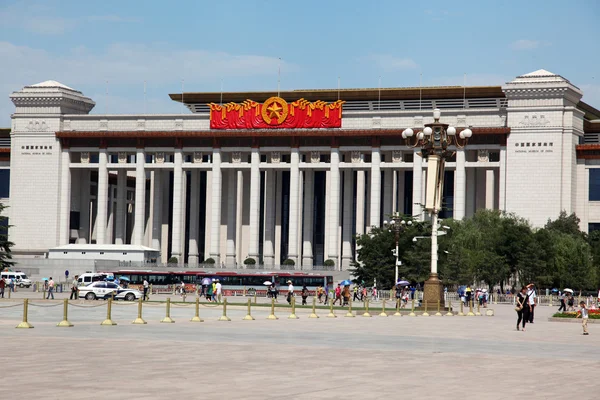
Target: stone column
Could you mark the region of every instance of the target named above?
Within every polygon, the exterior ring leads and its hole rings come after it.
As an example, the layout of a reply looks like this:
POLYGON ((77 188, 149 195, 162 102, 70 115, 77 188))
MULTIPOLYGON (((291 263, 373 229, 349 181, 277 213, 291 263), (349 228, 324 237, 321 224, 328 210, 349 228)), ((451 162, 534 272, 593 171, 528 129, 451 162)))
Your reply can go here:
POLYGON ((495 171, 492 169, 487 169, 486 172, 486 184, 485 188, 486 190, 485 205, 486 209, 490 209, 491 210, 495 209, 495 171))
POLYGON ((265 204, 264 208, 265 212, 264 239, 264 247, 263 251, 264 255, 264 264, 270 266, 274 265, 275 257, 274 251, 275 235, 275 216, 276 200, 275 202, 276 194, 276 175, 277 173, 275 169, 270 169, 266 171, 265 200, 264 198, 265 204))
POLYGON ((192 266, 197 266, 199 261, 198 237, 199 235, 199 208, 200 186, 200 173, 199 169, 192 169, 190 175, 190 204, 189 227, 189 246, 188 263, 192 266))
POLYGON ((70 152, 68 147, 63 147, 61 154, 61 165, 60 210, 61 208, 59 223, 60 228, 59 245, 65 245, 69 244, 70 234, 70 214, 71 192, 71 181, 70 158, 70 152))
POLYGON ((371 169, 371 179, 370 202, 370 217, 369 228, 373 226, 380 227, 380 222, 381 210, 380 206, 381 194, 381 173, 380 164, 381 160, 380 153, 380 148, 375 147, 372 148, 371 169))
POLYGON ((145 222, 145 195, 146 189, 145 160, 145 150, 138 148, 136 152, 136 173, 135 196, 135 214, 133 238, 132 242, 136 245, 143 245, 145 222))
POLYGON ((289 210, 289 222, 288 245, 288 258, 292 259, 295 263, 295 265, 299 265, 297 244, 298 246, 298 243, 299 203, 298 189, 299 181, 299 149, 296 147, 291 149, 291 155, 290 159, 291 163, 290 170, 290 179, 289 210))
POLYGON ((212 179, 211 212, 211 230, 210 253, 210 257, 214 259, 216 265, 220 265, 221 260, 220 247, 221 206, 222 184, 221 159, 221 153, 220 148, 213 148, 212 159, 212 179))
POLYGON ((343 212, 342 249, 342 269, 347 270, 350 266, 353 259, 352 252, 352 239, 353 205, 354 174, 352 170, 345 169, 344 174, 344 188, 343 199, 344 203, 343 212))
POLYGON ((229 266, 235 265, 236 257, 237 220, 236 216, 237 207, 236 207, 238 195, 237 194, 237 171, 233 170, 230 170, 225 173, 227 177, 227 231, 226 254, 226 258, 225 263, 229 266))
POLYGON ((396 211, 402 214, 404 213, 405 203, 404 205, 405 195, 405 170, 398 170, 397 173, 397 206, 396 211))
POLYGON ((150 211, 153 212, 152 239, 151 247, 157 250, 161 250, 161 242, 162 220, 162 200, 163 196, 162 189, 162 170, 158 169, 153 172, 153 184, 154 188, 153 195, 153 210, 150 211))
POLYGON ((365 222, 364 224, 365 216, 365 171, 359 170, 357 172, 357 177, 356 214, 356 235, 365 234, 365 222))
POLYGON ((107 213, 108 187, 107 152, 105 148, 101 148, 99 152, 98 179, 97 204, 96 229, 96 244, 106 244, 107 213))
POLYGON ((115 244, 125 244, 125 236, 126 198, 127 188, 126 190, 127 178, 127 171, 124 169, 119 169, 117 173, 117 204, 115 218, 116 229, 115 236, 115 244))
POLYGON ((80 228, 79 237, 77 243, 80 244, 85 244, 90 242, 90 175, 90 171, 86 169, 81 170, 80 181, 81 194, 80 199, 80 228))
POLYGON ((313 241, 314 233, 313 235, 314 219, 314 170, 304 170, 304 210, 303 217, 304 221, 303 232, 303 249, 302 266, 311 269, 313 265, 313 241))
POLYGON ((244 194, 245 190, 244 177, 244 170, 238 170, 236 174, 236 206, 235 210, 236 214, 235 217, 236 225, 235 230, 236 234, 235 241, 235 250, 236 260, 240 266, 243 262, 244 258, 248 253, 244 254, 243 243, 244 236, 243 233, 244 204, 244 194))
POLYGON ((505 212, 506 208, 506 152, 506 148, 502 147, 500 150, 499 171, 499 209, 505 212))
POLYGON ((260 195, 260 156, 259 149, 254 146, 251 150, 251 161, 250 184, 250 199, 249 222, 249 241, 248 256, 254 259, 258 264, 259 260, 259 235, 260 195))
POLYGON ((182 227, 181 225, 183 212, 182 205, 183 207, 182 195, 183 173, 182 165, 183 159, 182 148, 177 148, 174 153, 173 193, 172 216, 172 222, 171 257, 177 257, 179 264, 183 263, 183 258, 181 252, 181 246, 182 242, 181 239, 182 227))
POLYGON ((422 179, 423 175, 422 164, 422 157, 418 154, 419 150, 414 150, 413 155, 413 185, 412 212, 413 216, 418 216, 418 220, 423 220, 422 197, 422 179))
POLYGON ((330 181, 328 187, 327 186, 329 197, 328 221, 329 225, 327 231, 329 238, 327 255, 327 259, 330 259, 336 261, 336 266, 340 269, 337 261, 339 253, 339 247, 338 228, 340 224, 340 212, 339 208, 340 202, 340 181, 339 158, 339 148, 332 148, 330 158, 330 181))
POLYGON ((465 218, 466 194, 466 176, 465 161, 466 159, 464 150, 458 150, 456 154, 455 188, 454 201, 454 208, 453 217, 457 220, 461 220, 465 218))

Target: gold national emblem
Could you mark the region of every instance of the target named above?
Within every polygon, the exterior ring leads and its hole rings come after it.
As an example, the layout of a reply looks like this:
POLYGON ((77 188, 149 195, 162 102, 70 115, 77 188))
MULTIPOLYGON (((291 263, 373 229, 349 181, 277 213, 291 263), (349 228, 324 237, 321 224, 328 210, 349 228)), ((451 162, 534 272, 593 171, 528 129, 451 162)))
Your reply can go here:
POLYGON ((271 125, 273 120, 277 121, 273 124, 277 125, 281 124, 287 117, 289 112, 289 108, 287 102, 283 99, 279 97, 271 97, 264 102, 262 106, 261 114, 263 119, 267 124, 271 125))

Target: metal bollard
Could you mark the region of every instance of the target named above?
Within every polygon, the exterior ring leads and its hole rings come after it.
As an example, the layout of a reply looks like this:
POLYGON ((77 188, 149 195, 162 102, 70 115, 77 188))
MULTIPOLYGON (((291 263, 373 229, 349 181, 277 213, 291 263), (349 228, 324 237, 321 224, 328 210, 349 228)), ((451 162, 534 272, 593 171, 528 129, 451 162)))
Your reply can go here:
POLYGON ((111 319, 112 305, 112 299, 108 299, 107 304, 107 318, 100 324, 105 326, 109 326, 118 325, 111 319))
POLYGON ((396 312, 392 315, 401 317, 403 315, 400 312, 400 305, 401 299, 396 299, 396 312))
POLYGON ((464 309, 464 303, 462 300, 460 303, 460 310, 458 314, 458 316, 465 316, 464 311, 463 313, 464 309))
POLYGON ((369 302, 368 297, 365 301, 365 311, 362 316, 365 317, 371 317, 371 314, 369 312, 369 302))
POLYGON ((140 299, 138 301, 138 315, 136 319, 131 323, 133 324, 147 324, 147 323, 142 317, 142 297, 140 297, 140 299))
POLYGON ((333 299, 331 299, 330 302, 330 313, 326 316, 329 318, 337 318, 337 317, 334 312, 333 307, 333 299))
POLYGON ((476 313, 475 314, 476 316, 480 316, 482 315, 480 311, 480 304, 478 301, 476 313))
POLYGON ((469 303, 469 313, 468 311, 467 316, 475 316, 475 314, 473 312, 473 301, 472 299, 469 303))
POLYGON ((254 303, 256 306, 257 302, 257 296, 255 291, 254 298, 254 303))
POLYGON ((385 311, 385 299, 383 299, 382 302, 382 312, 378 315, 381 317, 388 317, 387 313, 385 311))
POLYGON ((227 298, 223 299, 223 315, 217 320, 220 321, 231 321, 231 317, 230 319, 227 315, 227 298))
POLYGON ((270 315, 266 318, 269 320, 278 320, 278 318, 274 313, 274 305, 275 301, 273 297, 272 299, 271 304, 271 308, 270 315))
POLYGON ((166 316, 159 322, 164 323, 172 323, 176 322, 170 317, 170 298, 167 298, 166 301, 166 316))
MULTIPOLYGON (((43 294, 42 299, 46 299, 46 290, 45 285, 42 293, 43 294)), ((9 295, 10 293, 10 287, 9 289, 9 295)))
POLYGON ((412 301, 411 312, 407 315, 410 317, 416 317, 416 315, 414 311, 415 311, 415 300, 413 297, 412 301))
POLYGON ((450 299, 448 297, 448 312, 444 315, 449 316, 454 316, 453 312, 452 311, 452 304, 450 299))
POLYGON ((8 299, 12 298, 11 297, 11 291, 9 286, 8 288, 8 299))
POLYGON ((198 297, 196 297, 195 308, 195 313, 194 317, 189 321, 194 322, 203 322, 203 321, 199 316, 199 302, 200 298, 198 297))
POLYGON ((350 298, 349 302, 349 306, 348 311, 345 316, 345 317, 349 317, 354 318, 355 316, 352 311, 352 301, 350 298))
POLYGON ((247 304, 248 310, 248 314, 242 319, 245 320, 255 320, 255 319, 251 314, 251 299, 248 299, 247 304))
POLYGON ((313 297, 312 312, 309 316, 308 318, 319 318, 319 317, 316 313, 316 299, 317 298, 313 297))
POLYGON ((441 311, 441 303, 439 299, 437 302, 437 310, 436 314, 433 315, 436 316, 442 316, 440 309, 441 311))
POLYGON ((64 299, 63 318, 63 320, 56 325, 59 327, 71 327, 74 325, 68 321, 68 299, 64 299))
POLYGON ((292 311, 292 312, 288 318, 289 319, 299 319, 296 314, 295 311, 295 297, 292 297, 291 301, 292 311))
POLYGON ((23 329, 35 328, 34 327, 34 326, 29 323, 28 320, 28 299, 24 299, 23 306, 24 304, 23 315, 23 321, 16 326, 16 328, 23 329))
POLYGON ((431 315, 428 312, 428 301, 426 300, 424 301, 425 305, 425 310, 422 315, 423 316, 427 317, 431 315))

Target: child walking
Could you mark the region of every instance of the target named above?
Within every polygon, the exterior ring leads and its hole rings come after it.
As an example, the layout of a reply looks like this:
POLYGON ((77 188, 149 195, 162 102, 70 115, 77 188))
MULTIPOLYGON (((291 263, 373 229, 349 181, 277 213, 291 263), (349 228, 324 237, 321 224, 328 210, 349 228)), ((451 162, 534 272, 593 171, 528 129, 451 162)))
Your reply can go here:
POLYGON ((584 335, 589 335, 587 328, 589 314, 588 316, 588 310, 584 301, 580 301, 580 315, 582 319, 583 336, 584 335))

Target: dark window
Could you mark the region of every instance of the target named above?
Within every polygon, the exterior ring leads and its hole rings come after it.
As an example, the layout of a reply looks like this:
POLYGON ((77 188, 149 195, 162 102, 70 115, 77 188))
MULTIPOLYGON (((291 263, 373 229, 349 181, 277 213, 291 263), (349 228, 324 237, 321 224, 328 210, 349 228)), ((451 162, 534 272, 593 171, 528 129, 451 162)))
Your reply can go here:
POLYGON ((600 223, 589 223, 588 226, 588 233, 590 233, 594 231, 600 230, 600 223))
POLYGON ((80 229, 80 212, 76 211, 71 211, 70 214, 70 229, 72 230, 76 230, 80 229))
POLYGON ((600 201, 600 167, 595 169, 589 169, 589 201, 600 201))
POLYGON ((499 162, 500 160, 500 156, 499 152, 490 152, 489 155, 489 161, 492 162, 499 162))
POLYGON ((10 170, 8 169, 4 169, 0 170, 0 198, 8 198, 9 196, 10 180, 10 170))

